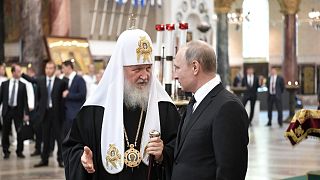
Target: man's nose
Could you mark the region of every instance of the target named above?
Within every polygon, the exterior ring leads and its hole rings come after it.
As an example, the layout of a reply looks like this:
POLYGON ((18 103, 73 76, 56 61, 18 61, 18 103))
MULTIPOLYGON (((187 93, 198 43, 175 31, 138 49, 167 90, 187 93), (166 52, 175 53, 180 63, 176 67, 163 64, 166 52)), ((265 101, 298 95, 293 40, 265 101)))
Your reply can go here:
POLYGON ((141 71, 140 78, 144 80, 147 80, 150 74, 146 69, 145 69, 141 71))

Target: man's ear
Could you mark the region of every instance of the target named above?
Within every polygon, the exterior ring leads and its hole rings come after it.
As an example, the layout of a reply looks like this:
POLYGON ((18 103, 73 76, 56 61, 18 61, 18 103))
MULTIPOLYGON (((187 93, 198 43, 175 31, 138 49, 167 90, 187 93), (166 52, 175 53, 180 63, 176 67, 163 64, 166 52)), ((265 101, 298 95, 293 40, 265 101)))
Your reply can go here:
POLYGON ((201 67, 199 62, 197 60, 193 60, 192 63, 193 74, 196 75, 199 73, 201 67))

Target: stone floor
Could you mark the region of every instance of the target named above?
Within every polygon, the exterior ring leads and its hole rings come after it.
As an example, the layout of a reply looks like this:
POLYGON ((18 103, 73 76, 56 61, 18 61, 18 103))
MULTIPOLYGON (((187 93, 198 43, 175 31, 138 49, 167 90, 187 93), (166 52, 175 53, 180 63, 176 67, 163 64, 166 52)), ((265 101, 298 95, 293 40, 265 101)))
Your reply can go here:
MULTIPOLYGON (((249 130, 250 142, 248 147, 249 149, 249 158, 247 176, 246 180, 274 180, 306 174, 306 172, 314 170, 320 170, 320 158, 319 154, 320 144, 318 139, 310 138, 306 140, 294 147, 290 145, 289 141, 284 138, 284 132, 287 127, 286 123, 283 128, 279 128, 276 122, 276 112, 274 112, 274 118, 273 125, 271 128, 264 126, 267 122, 267 112, 261 112, 258 117, 255 118, 253 125, 249 130)), ((49 166, 44 168, 33 168, 33 165, 39 162, 39 157, 30 157, 30 153, 33 152, 34 143, 33 144, 25 145, 25 149, 24 153, 27 157, 24 159, 18 159, 12 152, 9 160, 4 160, 0 157, 0 180, 63 180, 64 178, 64 170, 58 167, 55 157, 50 158, 49 166)), ((288 116, 288 112, 284 112, 284 117, 288 116)), ((14 152, 15 146, 11 147, 11 151, 14 152)))

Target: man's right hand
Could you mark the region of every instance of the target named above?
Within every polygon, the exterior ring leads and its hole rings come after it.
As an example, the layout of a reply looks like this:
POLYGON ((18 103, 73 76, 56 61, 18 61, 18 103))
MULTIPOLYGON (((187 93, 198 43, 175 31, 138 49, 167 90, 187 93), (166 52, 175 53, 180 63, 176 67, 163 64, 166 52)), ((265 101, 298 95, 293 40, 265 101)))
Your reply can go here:
POLYGON ((93 163, 93 156, 92 152, 89 147, 85 146, 84 149, 83 153, 81 157, 81 162, 83 166, 88 173, 94 173, 95 171, 93 163))

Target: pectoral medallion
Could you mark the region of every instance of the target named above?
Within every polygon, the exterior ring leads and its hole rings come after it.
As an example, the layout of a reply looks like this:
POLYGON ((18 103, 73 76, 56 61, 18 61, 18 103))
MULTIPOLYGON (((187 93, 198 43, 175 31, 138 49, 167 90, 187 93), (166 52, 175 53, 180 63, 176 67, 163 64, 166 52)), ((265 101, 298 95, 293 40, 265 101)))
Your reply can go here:
POLYGON ((133 144, 130 144, 129 150, 125 151, 124 156, 124 163, 129 167, 137 167, 141 162, 141 156, 139 151, 135 149, 133 144))

